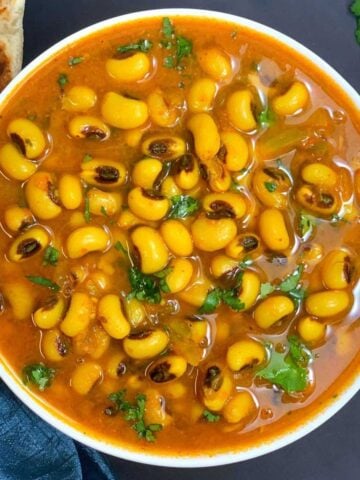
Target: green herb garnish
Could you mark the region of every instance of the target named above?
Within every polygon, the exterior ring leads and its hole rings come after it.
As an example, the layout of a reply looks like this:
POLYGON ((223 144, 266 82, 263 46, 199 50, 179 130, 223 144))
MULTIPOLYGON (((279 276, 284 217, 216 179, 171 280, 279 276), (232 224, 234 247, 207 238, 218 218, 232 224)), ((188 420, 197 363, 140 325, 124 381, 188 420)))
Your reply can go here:
POLYGON ((200 308, 199 311, 200 314, 208 314, 213 313, 220 304, 222 300, 222 289, 218 288, 217 288, 210 290, 207 295, 204 302, 200 308))
POLYGON ((140 39, 138 42, 126 44, 121 46, 117 47, 116 51, 119 53, 124 53, 134 51, 139 51, 145 53, 149 52, 154 44, 149 40, 147 39, 140 39))
POLYGON ((56 266, 58 262, 60 253, 55 247, 49 246, 45 249, 43 259, 43 265, 45 266, 49 265, 54 266, 56 266))
POLYGON ((89 161, 93 160, 93 156, 91 154, 87 153, 85 153, 85 155, 83 157, 82 162, 85 163, 89 162, 89 161))
POLYGON ((171 21, 168 17, 164 17, 162 21, 162 29, 163 41, 162 39, 161 44, 165 49, 169 50, 169 54, 165 57, 163 62, 163 66, 170 69, 172 68, 176 68, 181 71, 184 67, 181 63, 184 58, 189 57, 192 53, 192 47, 193 49, 192 41, 183 36, 176 34, 175 30, 171 21))
POLYGON ((267 283, 262 283, 260 287, 260 297, 261 299, 266 298, 269 294, 273 293, 276 289, 270 282, 265 282, 267 283))
POLYGON ((80 56, 76 56, 78 57, 70 57, 68 60, 68 65, 71 66, 75 66, 83 62, 84 61, 84 57, 80 56))
POLYGON ((354 0, 349 7, 351 12, 355 17, 356 18, 356 22, 355 37, 358 44, 360 45, 360 0, 354 0))
POLYGON ((311 235, 317 223, 315 218, 309 215, 304 213, 300 213, 300 215, 298 219, 297 229, 300 237, 303 238, 311 235))
POLYGON ((115 412, 113 413, 121 412, 125 420, 131 423, 131 428, 137 432, 138 437, 150 442, 154 442, 156 439, 155 433, 162 430, 162 424, 146 424, 144 417, 145 415, 146 399, 146 395, 142 394, 136 395, 134 404, 125 399, 126 390, 120 390, 109 395, 108 399, 115 404, 115 412))
POLYGON ((259 113, 258 118, 258 123, 263 127, 268 127, 272 125, 276 120, 276 116, 274 112, 270 109, 266 108, 259 113))
POLYGON ((45 277, 34 275, 27 275, 26 278, 31 282, 35 284, 49 289, 55 292, 57 292, 60 290, 60 286, 56 283, 49 279, 45 277))
POLYGON ((128 295, 128 299, 135 298, 140 301, 148 302, 154 304, 160 303, 161 299, 161 292, 167 293, 171 292, 166 282, 166 276, 172 271, 171 267, 151 275, 144 274, 137 267, 131 267, 128 272, 129 281, 132 289, 128 295))
POLYGON ((103 206, 101 206, 100 209, 101 214, 106 217, 108 218, 109 216, 107 212, 105 207, 103 206))
POLYGON ((202 416, 207 422, 212 423, 218 422, 220 419, 221 418, 220 415, 214 413, 206 409, 205 409, 202 414, 202 416))
POLYGON ((264 185, 267 190, 271 193, 275 192, 277 188, 277 184, 274 182, 266 182, 268 181, 264 182, 264 185))
POLYGON ((69 82, 69 80, 67 74, 64 73, 60 73, 57 79, 57 82, 61 89, 65 89, 64 88, 69 82))
POLYGON ((288 353, 279 353, 272 349, 270 360, 268 365, 257 371, 256 375, 283 389, 286 393, 300 392, 305 390, 308 384, 308 371, 307 367, 312 356, 311 352, 303 345, 295 335, 288 338, 289 344, 289 348, 288 353))
POLYGON ((260 296, 262 299, 266 297, 275 291, 280 291, 289 295, 297 304, 301 301, 306 297, 306 290, 301 286, 300 282, 304 269, 304 265, 300 263, 293 272, 286 277, 279 285, 274 285, 268 282, 261 284, 260 291, 260 296))
POLYGON ((26 385, 30 383, 36 385, 39 389, 41 391, 50 386, 55 375, 55 370, 47 367, 41 363, 36 364, 30 364, 25 366, 22 371, 23 375, 23 381, 26 385))
POLYGON ((84 202, 84 218, 86 222, 86 223, 90 223, 91 219, 90 204, 90 202, 88 197, 86 194, 84 202))
POLYGON ((200 209, 200 204, 198 200, 190 196, 186 195, 176 195, 171 197, 171 201, 172 205, 171 209, 168 215, 169 218, 185 218, 193 215, 200 209))
POLYGON ((114 248, 118 251, 125 254, 126 255, 128 255, 129 252, 128 251, 122 244, 120 241, 118 241, 114 244, 114 248))

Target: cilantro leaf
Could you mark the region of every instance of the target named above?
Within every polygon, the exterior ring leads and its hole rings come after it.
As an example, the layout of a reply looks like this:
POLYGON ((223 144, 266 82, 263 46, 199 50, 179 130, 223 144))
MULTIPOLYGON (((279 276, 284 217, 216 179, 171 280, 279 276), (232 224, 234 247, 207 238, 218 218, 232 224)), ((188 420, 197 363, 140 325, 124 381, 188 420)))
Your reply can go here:
POLYGON ((176 51, 177 63, 180 63, 183 58, 191 55, 193 46, 192 41, 182 36, 177 36, 176 39, 176 51))
POLYGON ((80 56, 76 56, 78 57, 70 57, 68 60, 68 65, 71 66, 75 66, 83 62, 84 61, 84 57, 80 56))
POLYGON ((172 205, 171 209, 168 215, 169 218, 185 218, 193 215, 200 209, 200 204, 198 200, 188 195, 176 195, 171 197, 171 201, 172 205))
POLYGON ((112 416, 118 412, 122 412, 125 420, 132 423, 131 428, 136 431, 138 437, 144 439, 149 442, 154 442, 156 439, 155 433, 162 430, 162 424, 146 424, 144 420, 146 404, 146 396, 143 394, 138 394, 135 398, 135 402, 131 403, 125 399, 126 394, 126 390, 120 390, 109 395, 108 399, 114 403, 115 410, 110 411, 112 416))
POLYGON ((312 354, 308 355, 308 351, 304 345, 300 342, 296 336, 289 337, 289 350, 287 354, 281 353, 274 350, 272 351, 269 363, 264 367, 257 371, 256 375, 261 378, 267 380, 281 388, 287 393, 291 393, 303 391, 306 389, 309 380, 307 366, 312 354))
POLYGON ((128 255, 129 252, 128 251, 122 244, 120 241, 118 241, 114 244, 114 248, 118 251, 124 253, 126 255, 128 255))
POLYGON ((87 153, 85 153, 83 157, 82 162, 86 163, 92 160, 93 160, 93 156, 91 154, 87 153))
POLYGON ((297 229, 300 237, 303 238, 311 235, 317 223, 315 218, 311 216, 301 212, 298 218, 297 229))
POLYGON ((220 419, 221 418, 220 415, 214 413, 206 409, 205 409, 202 414, 202 416, 207 422, 212 423, 218 422, 220 419))
POLYGON ((129 280, 132 290, 129 295, 129 298, 135 297, 138 301, 145 301, 154 304, 158 304, 161 300, 161 296, 159 282, 157 278, 151 275, 147 275, 142 273, 137 267, 133 267, 129 269, 128 276, 129 280))
POLYGON ((54 266, 56 266, 58 262, 60 253, 55 247, 49 246, 45 249, 43 259, 43 265, 45 266, 49 265, 54 266))
POLYGON ((277 184, 274 182, 266 182, 268 181, 264 182, 264 185, 267 190, 271 193, 275 192, 277 189, 277 184))
POLYGON ((57 79, 57 82, 61 89, 63 90, 65 86, 69 83, 69 80, 67 74, 63 73, 60 73, 57 79))
POLYGON ((153 45, 152 41, 151 41, 147 39, 141 39, 136 42, 123 45, 117 47, 116 51, 119 53, 124 53, 134 51, 139 51, 145 53, 149 52, 151 49, 153 45))
POLYGON ((262 299, 266 298, 269 294, 273 293, 276 289, 270 282, 265 282, 267 283, 262 283, 260 287, 260 298, 262 299))
POLYGON ((222 291, 219 287, 209 291, 206 297, 204 302, 200 308, 199 311, 200 314, 208 314, 213 313, 220 304, 221 303, 222 295, 222 291))
POLYGON ((360 0, 354 0, 350 6, 350 10, 355 16, 360 17, 360 0))
POLYGON ((41 276, 35 275, 27 275, 26 278, 31 282, 35 284, 49 289, 55 292, 57 292, 60 290, 60 286, 51 280, 47 278, 41 276))
POLYGON ((180 70, 183 69, 181 62, 184 58, 190 56, 192 53, 192 47, 193 49, 192 41, 181 35, 176 35, 175 30, 171 21, 168 17, 164 17, 162 21, 162 32, 163 40, 160 42, 163 47, 168 50, 170 54, 165 57, 163 61, 163 66, 167 68, 176 68, 180 70))
POLYGON ((174 33, 174 29, 171 21, 168 17, 164 17, 162 20, 162 33, 165 38, 171 38, 174 33))
POLYGON ((30 364, 25 366, 22 371, 23 375, 23 380, 25 384, 31 383, 37 386, 39 389, 41 391, 50 386, 55 375, 55 370, 51 368, 46 367, 42 362, 37 364, 30 364))
POLYGON ((272 125, 276 120, 276 116, 274 112, 270 109, 266 108, 259 113, 258 118, 258 123, 263 127, 268 127, 272 125))
POLYGON ((297 268, 280 283, 279 288, 281 291, 287 293, 297 288, 299 282, 301 277, 304 270, 304 266, 305 265, 301 264, 296 267, 297 268))
POLYGON ((245 305, 238 297, 237 289, 232 289, 234 290, 224 290, 222 293, 222 301, 232 309, 236 311, 240 311, 244 309, 245 305))

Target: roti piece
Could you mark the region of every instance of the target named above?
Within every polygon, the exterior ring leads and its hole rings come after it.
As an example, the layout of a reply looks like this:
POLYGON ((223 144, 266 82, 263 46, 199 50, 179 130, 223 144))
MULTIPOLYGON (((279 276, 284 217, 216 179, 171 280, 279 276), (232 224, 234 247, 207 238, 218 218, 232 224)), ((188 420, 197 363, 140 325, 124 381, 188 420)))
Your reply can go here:
POLYGON ((22 26, 25 3, 25 0, 0 0, 0 89, 1 91, 20 70, 22 65, 23 47, 23 24, 22 26))

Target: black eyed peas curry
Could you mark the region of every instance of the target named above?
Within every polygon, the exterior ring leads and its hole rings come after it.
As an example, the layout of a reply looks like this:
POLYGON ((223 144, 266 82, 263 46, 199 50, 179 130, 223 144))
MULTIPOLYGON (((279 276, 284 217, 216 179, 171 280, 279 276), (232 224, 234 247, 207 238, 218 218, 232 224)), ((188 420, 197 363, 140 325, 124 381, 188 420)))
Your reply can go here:
POLYGON ((270 438, 301 423, 337 394, 359 367, 360 127, 358 114, 332 82, 302 58, 268 38, 230 24, 179 17, 140 21, 99 33, 68 47, 41 67, 22 84, 1 110, 0 153, 1 256, 0 261, 0 350, 5 360, 32 391, 85 432, 137 449, 186 454, 240 448, 270 438))

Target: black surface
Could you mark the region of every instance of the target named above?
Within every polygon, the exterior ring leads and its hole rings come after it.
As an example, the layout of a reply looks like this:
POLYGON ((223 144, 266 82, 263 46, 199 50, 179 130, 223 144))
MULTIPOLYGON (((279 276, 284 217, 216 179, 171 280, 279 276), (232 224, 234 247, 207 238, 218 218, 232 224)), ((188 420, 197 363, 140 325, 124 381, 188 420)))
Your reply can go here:
MULTIPOLYGON (((93 23, 110 17, 138 10, 169 7, 181 7, 204 8, 232 13, 258 21, 277 29, 301 42, 325 59, 345 77, 356 89, 360 92, 360 47, 355 42, 353 34, 356 22, 346 9, 351 0, 218 0, 144 1, 128 2, 117 0, 28 0, 25 17, 25 63, 65 36, 93 23)), ((360 395, 358 394, 345 408, 323 426, 301 440, 279 451, 257 459, 229 466, 201 469, 172 469, 146 466, 110 458, 121 480, 149 479, 154 480, 179 480, 185 478, 189 480, 269 480, 360 480, 360 455, 359 451, 360 431, 360 395)))

